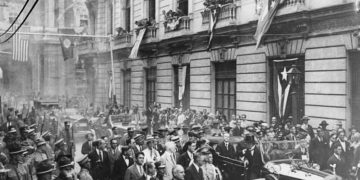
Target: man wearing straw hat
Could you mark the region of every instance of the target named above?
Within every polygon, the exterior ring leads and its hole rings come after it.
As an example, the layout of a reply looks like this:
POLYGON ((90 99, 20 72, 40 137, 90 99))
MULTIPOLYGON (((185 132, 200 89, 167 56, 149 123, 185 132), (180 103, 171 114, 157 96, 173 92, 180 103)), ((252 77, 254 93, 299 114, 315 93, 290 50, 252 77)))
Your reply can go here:
POLYGON ((154 148, 154 137, 150 135, 148 135, 146 139, 146 142, 147 148, 143 150, 144 156, 144 162, 156 162, 160 160, 160 156, 159 152, 155 149, 154 148))

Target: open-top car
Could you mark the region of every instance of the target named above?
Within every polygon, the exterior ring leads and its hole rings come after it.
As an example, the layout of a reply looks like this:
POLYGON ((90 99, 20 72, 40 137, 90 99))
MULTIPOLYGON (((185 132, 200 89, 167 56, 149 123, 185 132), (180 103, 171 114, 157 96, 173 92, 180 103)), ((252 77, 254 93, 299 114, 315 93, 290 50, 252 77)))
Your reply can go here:
POLYGON ((259 143, 259 146, 264 163, 263 176, 266 180, 280 180, 284 179, 289 180, 295 179, 308 180, 341 179, 341 178, 331 173, 324 172, 319 170, 319 166, 317 164, 309 163, 309 158, 307 142, 305 141, 263 141, 259 143))

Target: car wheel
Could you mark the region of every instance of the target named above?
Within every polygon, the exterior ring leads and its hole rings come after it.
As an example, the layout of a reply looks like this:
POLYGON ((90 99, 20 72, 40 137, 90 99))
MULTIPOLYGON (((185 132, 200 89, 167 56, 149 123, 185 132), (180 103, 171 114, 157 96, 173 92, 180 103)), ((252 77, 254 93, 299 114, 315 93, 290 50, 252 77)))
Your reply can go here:
POLYGON ((268 174, 265 176, 265 180, 278 180, 279 178, 273 174, 268 174))

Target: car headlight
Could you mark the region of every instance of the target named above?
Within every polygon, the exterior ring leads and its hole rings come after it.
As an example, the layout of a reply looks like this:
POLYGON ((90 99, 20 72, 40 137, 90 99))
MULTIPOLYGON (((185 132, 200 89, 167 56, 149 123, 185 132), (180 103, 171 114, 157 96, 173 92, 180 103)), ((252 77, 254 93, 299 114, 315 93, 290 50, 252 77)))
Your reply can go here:
POLYGON ((264 167, 271 173, 277 174, 278 173, 281 171, 281 166, 273 163, 267 163, 264 167))

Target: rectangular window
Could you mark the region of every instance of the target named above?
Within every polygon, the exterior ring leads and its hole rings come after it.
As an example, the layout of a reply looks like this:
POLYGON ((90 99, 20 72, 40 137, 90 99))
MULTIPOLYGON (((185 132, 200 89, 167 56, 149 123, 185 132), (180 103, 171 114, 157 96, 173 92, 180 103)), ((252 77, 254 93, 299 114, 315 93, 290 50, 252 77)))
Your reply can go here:
POLYGON ((188 14, 188 0, 178 0, 177 3, 177 10, 175 11, 180 12, 178 13, 182 16, 187 16, 188 14))
POLYGON ((128 32, 130 32, 131 16, 130 0, 126 0, 125 13, 125 28, 127 29, 124 29, 128 32))
POLYGON ((124 75, 124 94, 123 92, 124 96, 124 105, 125 107, 129 107, 130 109, 131 105, 131 69, 125 69, 127 70, 123 71, 124 75))
POLYGON ((215 99, 216 103, 216 110, 220 113, 224 115, 225 115, 227 122, 231 116, 231 115, 236 114, 236 61, 228 61, 230 62, 219 63, 215 64, 215 69, 216 95, 215 99))
POLYGON ((155 0, 149 0, 149 18, 150 22, 151 20, 155 20, 156 7, 155 0))
POLYGON ((148 107, 156 101, 156 67, 153 67, 146 69, 146 104, 147 102, 146 106, 148 107))

